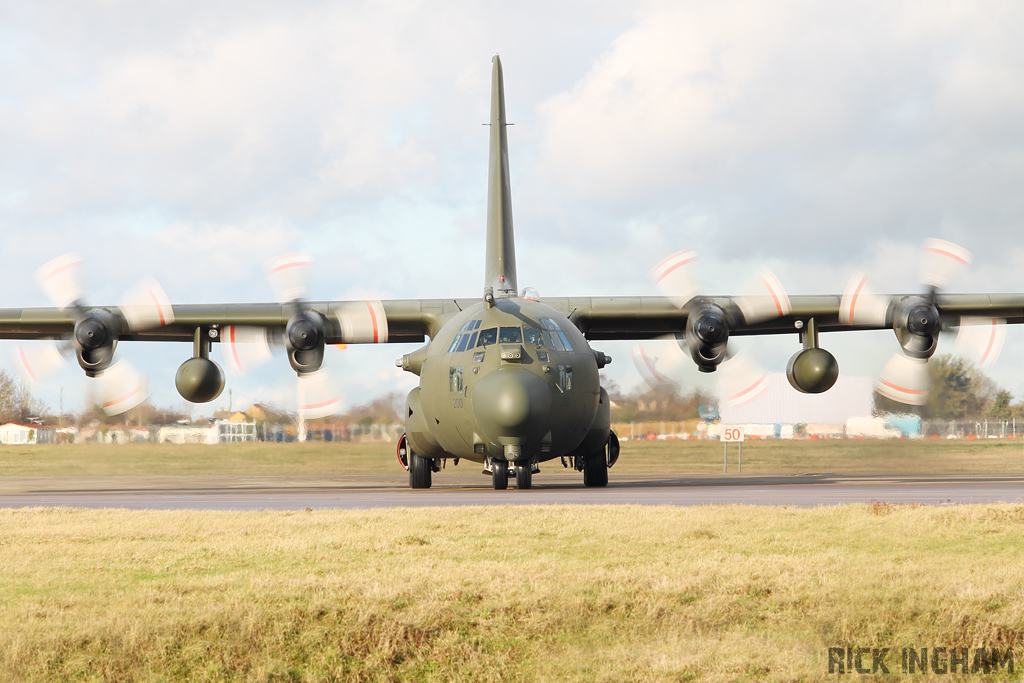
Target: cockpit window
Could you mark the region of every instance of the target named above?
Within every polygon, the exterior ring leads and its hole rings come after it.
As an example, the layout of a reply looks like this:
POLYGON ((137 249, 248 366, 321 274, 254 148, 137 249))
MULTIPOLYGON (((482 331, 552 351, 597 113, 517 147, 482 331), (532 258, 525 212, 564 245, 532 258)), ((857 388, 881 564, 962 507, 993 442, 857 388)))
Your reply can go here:
POLYGON ((545 343, 540 330, 536 328, 526 327, 523 328, 524 338, 524 343, 534 345, 543 346, 545 343))
POLYGON ((548 346, 553 349, 559 351, 564 351, 565 349, 557 332, 552 332, 545 329, 544 334, 547 345, 548 346))
POLYGON ((557 350, 572 351, 572 348, 566 336, 561 330, 557 322, 553 319, 545 318, 540 320, 541 327, 544 329, 544 336, 548 343, 548 345, 557 350))
POLYGON ((522 339, 522 332, 520 327, 503 327, 500 328, 499 343, 521 343, 522 339))
POLYGON ((448 350, 448 353, 461 352, 475 347, 477 339, 477 334, 474 330, 478 329, 483 321, 480 320, 472 320, 465 323, 453 340, 448 350))
POLYGON ((497 328, 488 328, 481 331, 478 338, 477 346, 484 347, 495 344, 497 340, 497 328))
POLYGON ((477 335, 476 331, 471 333, 465 333, 462 335, 462 339, 459 343, 456 351, 461 352, 467 349, 472 349, 475 345, 477 335))

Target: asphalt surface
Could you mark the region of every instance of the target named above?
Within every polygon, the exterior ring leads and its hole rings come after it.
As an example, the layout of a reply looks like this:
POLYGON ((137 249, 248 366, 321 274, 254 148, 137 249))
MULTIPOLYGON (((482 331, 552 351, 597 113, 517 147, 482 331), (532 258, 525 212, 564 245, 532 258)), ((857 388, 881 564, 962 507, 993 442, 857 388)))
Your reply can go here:
POLYGON ((874 475, 805 474, 801 475, 683 475, 633 474, 617 476, 613 469, 608 488, 585 488, 578 472, 550 471, 535 475, 533 489, 518 491, 512 482, 508 491, 491 490, 490 479, 477 471, 448 471, 434 475, 434 487, 429 490, 410 490, 403 472, 395 475, 223 476, 12 477, 0 478, 0 507, 64 506, 94 508, 242 510, 360 509, 390 507, 458 506, 517 504, 610 504, 681 505, 740 504, 809 507, 875 501, 940 505, 965 503, 1024 502, 1024 474, 874 475))

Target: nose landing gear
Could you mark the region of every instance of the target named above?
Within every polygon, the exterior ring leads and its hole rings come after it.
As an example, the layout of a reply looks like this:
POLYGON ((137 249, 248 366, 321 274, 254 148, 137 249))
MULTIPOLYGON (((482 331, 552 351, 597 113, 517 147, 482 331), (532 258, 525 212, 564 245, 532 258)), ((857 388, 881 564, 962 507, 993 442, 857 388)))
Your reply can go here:
POLYGON ((532 466, 528 463, 523 464, 517 464, 515 469, 516 475, 516 483, 519 490, 532 488, 532 466))
POLYGON ((495 460, 491 460, 491 466, 492 482, 494 490, 507 490, 509 477, 508 468, 508 463, 503 460, 495 460))

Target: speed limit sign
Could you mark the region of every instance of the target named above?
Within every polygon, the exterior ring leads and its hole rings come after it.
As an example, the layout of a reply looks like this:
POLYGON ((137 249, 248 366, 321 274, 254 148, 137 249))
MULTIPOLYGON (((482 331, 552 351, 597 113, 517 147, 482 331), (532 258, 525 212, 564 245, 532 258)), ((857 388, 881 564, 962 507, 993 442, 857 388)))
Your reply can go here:
POLYGON ((724 442, 742 442, 744 439, 744 433, 742 427, 731 427, 727 426, 723 428, 721 440, 724 442))

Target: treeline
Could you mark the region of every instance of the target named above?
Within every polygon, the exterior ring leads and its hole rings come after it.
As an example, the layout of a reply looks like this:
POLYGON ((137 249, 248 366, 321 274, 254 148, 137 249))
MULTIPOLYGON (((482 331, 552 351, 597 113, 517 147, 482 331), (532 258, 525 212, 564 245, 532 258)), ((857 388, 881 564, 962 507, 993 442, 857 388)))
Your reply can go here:
POLYGON ((918 415, 925 419, 958 420, 985 418, 996 420, 1024 419, 1024 401, 1014 402, 1012 392, 1002 388, 972 363, 963 357, 944 354, 932 358, 928 365, 931 383, 927 404, 920 406, 909 406, 874 393, 874 409, 876 415, 889 413, 918 415))
POLYGON ((622 391, 616 382, 603 378, 602 383, 608 392, 611 403, 611 421, 616 422, 680 421, 698 418, 700 406, 717 406, 718 400, 714 395, 701 389, 697 389, 685 394, 677 384, 669 383, 635 390, 627 394, 622 391))

